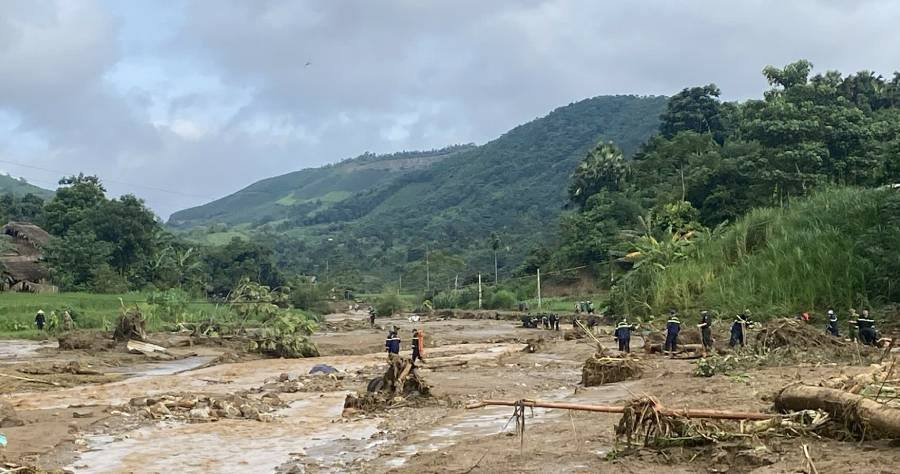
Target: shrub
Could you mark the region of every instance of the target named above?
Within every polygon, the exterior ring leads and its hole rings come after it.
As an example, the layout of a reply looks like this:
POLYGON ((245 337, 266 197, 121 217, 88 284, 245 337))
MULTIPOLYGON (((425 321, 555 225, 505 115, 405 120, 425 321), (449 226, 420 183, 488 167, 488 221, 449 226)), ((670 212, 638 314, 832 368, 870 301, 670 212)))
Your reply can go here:
POLYGON ((516 303, 516 295, 507 290, 498 290, 491 295, 487 305, 488 309, 511 309, 515 307, 516 303))
POLYGON ((399 295, 392 293, 388 293, 377 298, 375 302, 375 311, 377 316, 386 317, 404 311, 404 303, 399 295))

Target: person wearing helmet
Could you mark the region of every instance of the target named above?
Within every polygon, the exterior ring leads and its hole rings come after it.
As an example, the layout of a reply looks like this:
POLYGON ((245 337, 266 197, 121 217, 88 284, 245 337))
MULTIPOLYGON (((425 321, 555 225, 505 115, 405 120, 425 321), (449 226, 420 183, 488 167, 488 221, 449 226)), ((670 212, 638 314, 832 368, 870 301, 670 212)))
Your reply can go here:
POLYGON ((666 325, 666 337, 664 350, 670 357, 674 357, 677 349, 677 340, 681 327, 681 323, 677 315, 677 311, 673 308, 670 312, 670 315, 666 325))
POLYGON ((391 354, 397 355, 400 351, 401 341, 398 334, 397 328, 394 325, 389 332, 385 342, 385 347, 390 357, 391 354))
POLYGON ((827 313, 829 319, 826 327, 826 331, 831 335, 835 337, 839 337, 838 323, 838 319, 835 312, 830 308, 827 313))
POLYGON ((623 318, 617 325, 614 334, 614 336, 618 343, 619 352, 630 353, 630 342, 631 332, 636 329, 635 326, 627 322, 627 318, 623 318))
POLYGON ((38 311, 35 317, 35 324, 39 331, 44 329, 45 321, 45 315, 43 311, 44 310, 38 310, 38 311))
POLYGON ((704 354, 708 351, 712 349, 711 330, 711 316, 708 310, 703 310, 700 315, 701 317, 698 326, 700 328, 702 347, 703 345, 704 354))
POLYGON ((875 320, 871 317, 868 309, 863 309, 862 314, 857 319, 857 323, 859 330, 859 338, 864 345, 875 345, 877 338, 877 332, 875 328, 875 320))

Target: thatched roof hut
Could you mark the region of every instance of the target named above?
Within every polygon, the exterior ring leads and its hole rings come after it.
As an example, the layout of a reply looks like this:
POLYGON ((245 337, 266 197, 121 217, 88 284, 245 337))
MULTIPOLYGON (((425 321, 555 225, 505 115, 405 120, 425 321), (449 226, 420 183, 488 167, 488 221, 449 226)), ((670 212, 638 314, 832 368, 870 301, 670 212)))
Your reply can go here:
POLYGON ((11 222, 0 228, 0 235, 9 239, 12 245, 0 252, 0 291, 56 292, 56 288, 49 284, 50 273, 40 262, 43 247, 50 241, 50 235, 38 226, 28 223, 11 222))
POLYGON ((38 226, 34 224, 22 222, 10 222, 0 229, 0 233, 4 234, 28 244, 34 248, 39 249, 47 245, 51 238, 50 234, 38 226))

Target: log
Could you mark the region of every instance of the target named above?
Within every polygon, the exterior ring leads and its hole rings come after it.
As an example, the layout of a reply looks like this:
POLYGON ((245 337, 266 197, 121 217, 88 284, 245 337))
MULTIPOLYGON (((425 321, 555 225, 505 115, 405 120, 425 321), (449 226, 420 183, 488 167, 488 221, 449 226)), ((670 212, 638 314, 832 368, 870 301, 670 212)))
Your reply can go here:
MULTIPOLYGON (((548 408, 607 413, 625 413, 626 406, 591 405, 530 400, 484 400, 467 406, 466 409, 473 409, 488 406, 516 406, 520 404, 527 407, 548 408)), ((663 415, 675 417, 719 419, 732 420, 768 420, 777 415, 753 412, 739 412, 723 410, 685 409, 674 409, 660 408, 659 413, 663 415)))
POLYGON ((892 438, 900 438, 900 409, 889 407, 870 399, 851 393, 831 388, 810 386, 797 383, 789 385, 781 390, 777 395, 774 402, 776 409, 783 412, 812 409, 825 411, 835 419, 848 421, 859 420, 866 430, 866 436, 874 435, 892 438))
POLYGON ((166 348, 157 345, 139 341, 132 339, 127 342, 126 347, 129 352, 135 353, 139 353, 147 355, 157 352, 170 355, 166 348))
POLYGON ((60 384, 56 382, 44 380, 18 376, 2 373, 0 373, 0 376, 14 379, 19 380, 31 382, 40 383, 56 386, 60 386, 60 384))

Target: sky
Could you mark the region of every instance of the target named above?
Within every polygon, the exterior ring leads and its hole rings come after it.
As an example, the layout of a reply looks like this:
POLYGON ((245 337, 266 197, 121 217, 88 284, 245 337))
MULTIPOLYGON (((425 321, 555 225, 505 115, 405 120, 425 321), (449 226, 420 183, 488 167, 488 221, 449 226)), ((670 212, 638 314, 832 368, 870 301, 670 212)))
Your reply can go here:
POLYGON ((136 193, 164 220, 172 212, 225 196, 260 179, 363 154, 437 148, 456 143, 483 143, 552 109, 584 98, 608 94, 670 95, 686 87, 715 82, 729 101, 757 97, 768 87, 760 72, 768 64, 780 66, 801 58, 812 61, 817 72, 834 69, 847 73, 868 69, 889 77, 898 68, 900 3, 892 0, 701 1, 485 0, 241 0, 3 0, 0 4, 0 170, 52 190, 61 176, 82 173, 99 175, 112 195, 136 193))

